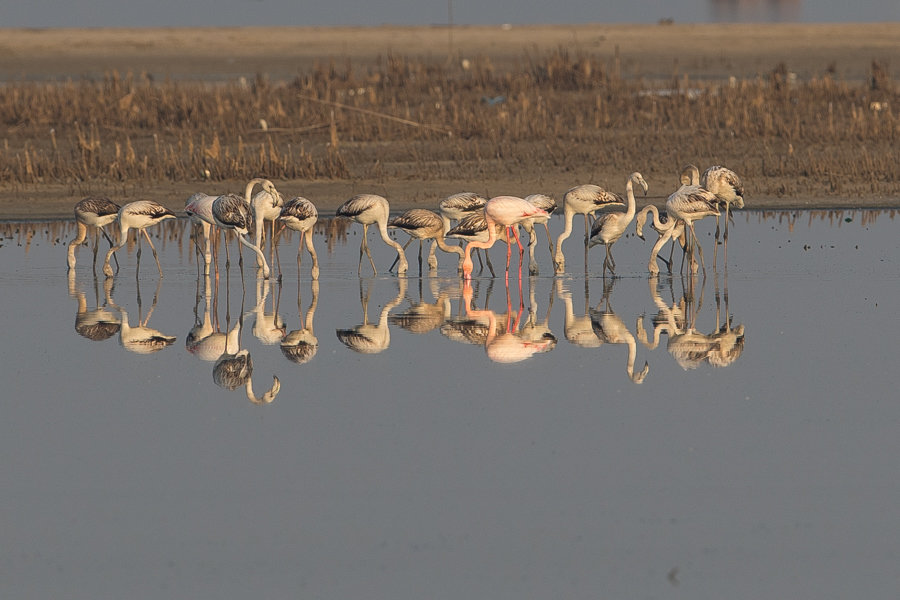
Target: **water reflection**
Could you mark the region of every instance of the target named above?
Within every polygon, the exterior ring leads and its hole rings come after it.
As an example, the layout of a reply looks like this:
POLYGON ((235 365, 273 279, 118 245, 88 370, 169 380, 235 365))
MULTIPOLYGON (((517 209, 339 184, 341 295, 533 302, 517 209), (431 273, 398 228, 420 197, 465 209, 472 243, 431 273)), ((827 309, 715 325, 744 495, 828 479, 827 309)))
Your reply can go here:
POLYGON ((121 325, 119 339, 121 344, 126 350, 140 354, 148 354, 157 352, 173 344, 176 338, 149 327, 148 323, 156 307, 162 283, 161 278, 157 283, 151 306, 145 318, 143 314, 139 279, 136 287, 138 312, 138 324, 132 328, 129 321, 129 317, 125 309, 110 300, 108 304, 118 310, 121 316, 121 325))
POLYGON ((286 333, 285 323, 278 311, 278 307, 281 291, 281 284, 276 284, 277 289, 273 295, 273 306, 271 311, 266 311, 266 302, 273 285, 272 280, 256 279, 256 305, 244 315, 245 320, 251 314, 254 318, 254 324, 252 330, 253 335, 261 342, 266 345, 280 344, 286 333))
POLYGON ((697 287, 696 276, 685 282, 682 278, 682 293, 678 301, 674 300, 674 279, 668 278, 671 305, 663 300, 658 290, 659 279, 656 275, 648 279, 651 297, 658 310, 653 319, 653 338, 649 339, 641 317, 637 322, 637 338, 648 348, 652 350, 659 346, 662 333, 668 335, 667 350, 683 370, 693 370, 706 363, 716 367, 725 367, 734 363, 743 353, 746 327, 742 324, 733 327, 733 317, 730 313, 728 298, 727 277, 723 279, 723 295, 719 291, 718 277, 714 280, 715 294, 715 327, 712 333, 707 334, 697 330, 698 314, 702 308, 706 284, 705 277, 699 284, 699 295, 693 294, 697 287), (722 301, 724 296, 725 304, 723 318, 722 301))
POLYGON ((376 279, 359 280, 359 290, 363 316, 363 322, 355 327, 346 329, 337 329, 336 334, 338 339, 350 349, 363 354, 373 354, 383 352, 390 345, 390 335, 388 323, 389 312, 401 303, 406 294, 407 278, 399 277, 396 281, 398 285, 398 293, 393 300, 385 304, 376 323, 369 323, 368 316, 368 304, 376 279))
POLYGON ((274 401, 281 388, 281 383, 277 376, 273 375, 273 382, 271 388, 259 396, 255 394, 252 381, 253 367, 252 359, 248 350, 241 347, 241 318, 226 337, 226 342, 223 354, 217 359, 212 372, 215 383, 226 390, 233 391, 243 386, 248 400, 255 404, 268 404, 274 401))
POLYGON ((435 299, 433 303, 428 303, 423 300, 423 281, 420 277, 418 284, 418 302, 409 301, 409 306, 401 312, 389 316, 389 324, 394 325, 415 334, 424 334, 440 328, 451 316, 452 312, 451 297, 459 293, 459 280, 444 280, 432 277, 428 281, 431 295, 435 299))
POLYGON ((518 311, 513 312, 511 304, 509 288, 507 283, 507 310, 505 321, 505 327, 501 328, 498 323, 498 316, 494 311, 487 309, 476 309, 472 307, 473 287, 467 282, 463 288, 463 299, 466 316, 482 325, 482 330, 486 329, 483 343, 486 355, 494 362, 507 363, 519 362, 531 358, 534 354, 550 351, 556 346, 556 338, 550 333, 540 335, 539 339, 532 339, 529 335, 517 332, 521 318, 524 312, 523 300, 520 293, 520 305, 518 311))
POLYGON ((298 315, 301 324, 301 328, 287 333, 282 340, 280 346, 282 353, 288 360, 297 364, 303 364, 309 362, 316 354, 318 350, 318 341, 314 332, 314 317, 318 302, 319 288, 319 283, 317 279, 313 279, 310 284, 312 296, 309 307, 304 315, 301 293, 301 283, 298 277, 297 290, 297 299, 298 315))
POLYGON ((643 368, 636 373, 634 369, 636 357, 636 342, 634 336, 623 322, 612 309, 610 298, 616 278, 608 280, 604 279, 603 297, 597 308, 590 311, 592 326, 595 334, 602 343, 611 344, 624 344, 627 348, 626 373, 630 380, 637 384, 642 384, 649 371, 649 363, 645 361, 643 368))
POLYGON ((94 297, 95 309, 88 309, 85 291, 76 288, 75 270, 71 269, 68 274, 69 295, 77 301, 75 324, 75 331, 81 336, 94 341, 100 341, 108 339, 117 334, 121 328, 121 317, 108 308, 112 303, 112 293, 114 285, 114 280, 105 277, 103 284, 104 290, 104 304, 100 306, 99 293, 99 283, 97 277, 93 277, 94 297))

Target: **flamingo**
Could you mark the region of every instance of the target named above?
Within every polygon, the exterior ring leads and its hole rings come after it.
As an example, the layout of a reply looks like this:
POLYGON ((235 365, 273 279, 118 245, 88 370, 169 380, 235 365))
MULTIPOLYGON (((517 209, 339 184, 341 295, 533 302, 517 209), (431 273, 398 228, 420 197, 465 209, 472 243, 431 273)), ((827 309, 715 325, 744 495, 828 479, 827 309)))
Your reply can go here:
MULTIPOLYGON (((266 221, 270 221, 272 232, 270 243, 270 249, 274 250, 275 241, 274 236, 275 222, 280 216, 284 201, 282 194, 276 190, 273 185, 271 189, 264 185, 263 189, 252 197, 250 203, 253 214, 253 221, 255 225, 255 245, 262 250, 263 246, 263 232, 266 221)), ((262 266, 259 256, 257 256, 257 266, 262 266)), ((252 191, 251 181, 248 185, 252 191)), ((266 182, 269 180, 261 180, 266 182)))
POLYGON ((625 213, 618 212, 605 214, 594 222, 591 229, 589 248, 601 243, 606 246, 606 258, 604 262, 604 273, 607 268, 614 274, 615 262, 611 253, 611 247, 623 234, 634 218, 636 209, 633 187, 634 182, 638 184, 643 188, 645 196, 648 189, 648 185, 640 173, 634 172, 628 178, 626 184, 627 208, 625 213))
POLYGON ((306 198, 298 196, 290 199, 281 207, 279 219, 284 227, 300 232, 300 241, 297 255, 298 279, 299 274, 304 237, 306 241, 306 246, 313 262, 311 273, 312 279, 319 279, 319 268, 317 256, 313 243, 313 227, 317 220, 317 210, 313 203, 306 198))
POLYGON ((439 211, 442 219, 445 225, 445 230, 450 228, 451 220, 459 221, 470 214, 483 211, 487 199, 474 192, 459 192, 451 195, 442 200, 439 204, 439 211))
MULTIPOLYGON (((723 238, 724 252, 724 262, 727 267, 727 246, 730 209, 732 205, 741 210, 744 206, 744 191, 743 184, 740 178, 734 171, 722 166, 712 166, 705 170, 698 182, 700 186, 716 195, 720 209, 723 205, 725 209, 725 221, 723 238)), ((719 215, 716 215, 716 224, 715 238, 717 246, 720 234, 719 221, 719 215)))
MULTIPOLYGON (((270 275, 270 269, 259 247, 248 241, 246 237, 252 224, 252 215, 250 206, 240 197, 234 194, 228 194, 217 197, 212 206, 213 215, 218 227, 223 230, 233 229, 237 235, 239 243, 248 247, 254 251, 262 265, 264 278, 268 279, 270 275)), ((250 189, 250 183, 247 188, 250 189)))
MULTIPOLYGON (((665 212, 661 213, 655 205, 647 205, 636 216, 636 233, 643 241, 643 228, 650 213, 654 216, 650 225, 659 233, 659 238, 652 248, 648 265, 648 269, 651 274, 659 274, 659 268, 657 263, 658 253, 668 241, 672 241, 672 252, 674 252, 674 244, 677 239, 683 246, 684 230, 684 222, 667 216, 665 212)), ((672 273, 672 253, 668 261, 661 259, 667 264, 668 272, 672 273)))
MULTIPOLYGON (((483 210, 462 217, 456 226, 447 231, 444 237, 449 237, 458 238, 464 240, 468 243, 474 241, 487 241, 489 237, 487 222, 483 210)), ((495 225, 496 234, 501 241, 506 241, 507 237, 507 232, 506 228, 500 225, 495 225)), ((484 254, 487 264, 493 278, 495 273, 488 253, 485 250, 484 254)))
POLYGON ((200 192, 191 195, 187 200, 184 209, 192 224, 201 227, 204 244, 203 250, 205 267, 204 274, 208 274, 212 258, 210 247, 211 240, 214 239, 212 228, 216 226, 215 220, 212 211, 212 205, 217 197, 200 192))
POLYGON ((150 200, 142 200, 126 204, 120 208, 116 217, 119 224, 119 244, 109 249, 105 257, 103 271, 105 275, 109 277, 113 276, 113 271, 109 263, 110 259, 126 242, 129 229, 135 229, 139 231, 137 235, 138 245, 137 259, 139 265, 141 254, 141 233, 146 238, 154 255, 160 276, 162 278, 162 271, 157 252, 146 229, 165 220, 177 218, 175 214, 157 202, 150 200))
POLYGON ((75 250, 87 237, 87 227, 92 227, 96 229, 93 247, 93 263, 95 271, 98 251, 99 234, 102 233, 112 247, 113 243, 103 228, 116 220, 120 206, 107 198, 95 197, 88 197, 75 204, 74 211, 77 227, 77 235, 68 245, 67 261, 68 269, 74 269, 76 263, 75 250))
MULTIPOLYGON (((688 250, 692 272, 696 270, 695 261, 693 254, 693 250, 696 238, 694 227, 694 221, 699 220, 707 216, 719 215, 717 196, 711 192, 698 185, 691 184, 682 186, 668 197, 666 204, 666 212, 670 216, 683 221, 691 233, 688 243, 688 250)), ((698 251, 700 255, 701 265, 705 269, 703 262, 702 247, 698 246, 698 251)))
POLYGON ((572 234, 574 214, 583 214, 585 222, 585 234, 584 241, 586 258, 590 236, 590 227, 589 218, 597 211, 603 208, 626 205, 624 199, 616 193, 610 192, 594 184, 585 184, 568 189, 563 198, 563 204, 565 223, 564 230, 557 239, 554 260, 556 274, 562 274, 565 270, 565 259, 562 249, 562 243, 572 234))
POLYGON ((499 224, 506 227, 508 248, 506 274, 508 280, 511 251, 511 242, 509 236, 510 228, 520 250, 520 268, 521 266, 521 256, 524 251, 514 226, 527 219, 539 218, 548 216, 546 212, 521 198, 510 196, 496 196, 487 202, 484 210, 489 236, 487 241, 472 241, 466 247, 463 265, 463 271, 464 279, 470 280, 473 267, 471 256, 471 250, 475 248, 489 248, 497 241, 497 231, 495 225, 499 224))
POLYGON ((528 202, 548 213, 546 217, 539 217, 522 221, 522 226, 529 235, 529 275, 539 275, 539 268, 534 255, 535 248, 537 241, 534 229, 534 225, 539 224, 543 224, 547 233, 548 242, 551 256, 553 255, 553 241, 549 231, 548 221, 550 216, 557 208, 557 202, 551 197, 544 194, 533 194, 523 198, 528 202))
MULTIPOLYGON (((451 228, 451 220, 455 220, 458 223, 469 215, 482 213, 487 200, 485 197, 473 192, 460 192, 451 195, 442 200, 439 204, 439 211, 444 224, 445 237, 447 237, 447 233, 451 228)), ((478 251, 479 262, 482 270, 484 265, 481 259, 481 252, 478 251)))
POLYGON ((351 198, 339 207, 336 212, 336 216, 348 218, 363 225, 363 235, 360 247, 358 275, 361 275, 361 268, 363 251, 366 252, 373 270, 373 274, 377 274, 373 259, 367 243, 367 232, 369 225, 376 224, 383 240, 397 251, 399 263, 398 274, 402 275, 408 271, 408 264, 404 251, 401 245, 389 237, 387 230, 387 225, 389 214, 389 203, 384 197, 373 194, 360 194, 351 198))
POLYGON ((459 258, 458 269, 462 266, 464 251, 460 246, 451 246, 446 244, 445 240, 446 224, 442 217, 433 211, 426 209, 411 209, 389 220, 387 224, 387 228, 396 228, 401 229, 410 235, 410 239, 404 249, 415 239, 419 239, 419 270, 421 276, 422 264, 422 241, 428 239, 433 240, 429 251, 428 264, 431 270, 437 269, 438 263, 435 254, 436 248, 440 248, 443 252, 457 254, 459 258))

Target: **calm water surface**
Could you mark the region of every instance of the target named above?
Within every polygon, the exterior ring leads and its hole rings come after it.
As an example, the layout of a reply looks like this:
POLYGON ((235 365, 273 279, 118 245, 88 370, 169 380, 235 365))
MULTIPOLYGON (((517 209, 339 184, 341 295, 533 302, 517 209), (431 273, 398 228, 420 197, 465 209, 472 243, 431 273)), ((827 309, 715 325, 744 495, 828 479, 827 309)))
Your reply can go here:
MULTIPOLYGON (((705 278, 647 277, 646 261, 652 241, 626 237, 614 246, 620 279, 601 278, 602 249, 593 249, 587 276, 577 233, 566 244, 568 273, 554 279, 542 237, 537 252, 543 275, 519 278, 475 278, 471 305, 456 275, 454 258, 439 253, 440 268, 434 277, 356 276, 359 226, 341 236, 316 233, 322 277, 311 283, 307 256, 298 281, 295 236, 282 244, 283 284, 257 281, 248 256, 243 282, 235 264, 216 281, 199 275, 184 220, 169 224, 156 239, 165 275, 161 281, 148 251, 136 278, 135 252, 119 251, 120 270, 115 279, 93 278, 90 247, 81 247, 75 274, 66 275, 65 244, 75 231, 71 223, 1 225, 0 270, 3 383, 0 449, 3 596, 14 598, 305 597, 330 598, 892 598, 900 585, 900 405, 896 389, 900 244, 893 212, 771 213, 739 212, 730 239, 728 273, 710 268, 705 278), (162 342, 140 345, 141 326, 156 330, 162 342), (249 354, 253 374, 231 369, 249 354)), ((393 252, 369 233, 377 266, 385 272, 393 252)), ((713 223, 699 225, 710 262, 713 223)), ((505 250, 498 245, 491 254, 500 266, 505 250)), ((554 236, 563 228, 558 217, 550 223, 554 236)), ((418 272, 412 245, 410 274, 418 272)))

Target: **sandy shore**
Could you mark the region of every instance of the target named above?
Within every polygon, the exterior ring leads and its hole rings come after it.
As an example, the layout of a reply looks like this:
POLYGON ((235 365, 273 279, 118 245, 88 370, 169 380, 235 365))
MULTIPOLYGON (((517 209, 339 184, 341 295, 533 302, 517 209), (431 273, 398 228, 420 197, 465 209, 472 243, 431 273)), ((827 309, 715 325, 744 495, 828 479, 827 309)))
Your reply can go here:
MULTIPOLYGON (((887 64, 895 81, 900 79, 900 23, 879 24, 765 25, 607 25, 484 27, 278 28, 196 29, 0 30, 0 81, 62 81, 86 76, 97 77, 114 70, 120 73, 147 73, 155 78, 229 80, 263 74, 273 80, 288 80, 314 64, 333 61, 362 70, 391 54, 437 61, 456 60, 470 56, 487 56, 499 69, 523 60, 527 53, 542 53, 562 49, 572 52, 588 52, 613 61, 618 56, 623 74, 648 79, 665 79, 674 76, 702 79, 746 78, 765 75, 781 62, 802 78, 817 77, 829 69, 838 80, 859 81, 867 79, 873 59, 887 64)), ((117 198, 154 198, 173 208, 182 208, 184 199, 204 183, 163 183, 152 189, 113 188, 106 190, 56 185, 1 186, 0 218, 16 219, 69 217, 73 203, 90 192, 117 198)), ((356 192, 369 191, 386 195, 396 208, 433 204, 436 198, 466 188, 468 181, 429 182, 426 190, 414 181, 353 181, 275 182, 288 193, 301 193, 316 198, 325 212, 356 192)), ((748 208, 894 207, 900 204, 900 198, 760 198, 748 193, 748 208)), ((489 188, 500 193, 521 193, 536 189, 559 193, 578 182, 545 172, 538 181, 478 181, 479 189, 489 188)), ((238 191, 242 182, 214 182, 211 191, 238 191)), ((652 189, 664 191, 670 183, 649 181, 652 189)), ((660 203, 664 195, 650 199, 660 203)))

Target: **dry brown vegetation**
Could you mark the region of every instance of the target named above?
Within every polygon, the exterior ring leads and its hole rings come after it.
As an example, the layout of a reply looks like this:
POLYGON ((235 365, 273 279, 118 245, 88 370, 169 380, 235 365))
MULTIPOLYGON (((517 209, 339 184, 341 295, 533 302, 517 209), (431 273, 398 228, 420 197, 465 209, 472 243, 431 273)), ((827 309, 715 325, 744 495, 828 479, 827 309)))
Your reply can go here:
POLYGON ((727 164, 742 174, 758 196, 824 195, 900 197, 900 97, 885 65, 873 60, 868 82, 839 81, 827 66, 819 75, 800 81, 780 62, 763 76, 727 81, 696 81, 675 72, 666 84, 650 83, 625 71, 621 62, 561 49, 539 55, 525 54, 512 68, 498 69, 485 57, 472 59, 467 65, 430 62, 390 54, 362 74, 349 62, 323 62, 288 81, 270 81, 264 76, 228 83, 155 81, 152 77, 111 72, 102 79, 54 83, 15 82, 0 86, 0 123, 5 129, 0 147, 0 181, 16 191, 34 184, 63 184, 74 197, 116 187, 147 188, 158 182, 242 181, 260 175, 274 180, 379 181, 519 180, 529 182, 579 181, 565 175, 590 164, 591 179, 602 181, 636 170, 669 181, 684 163, 727 164))

